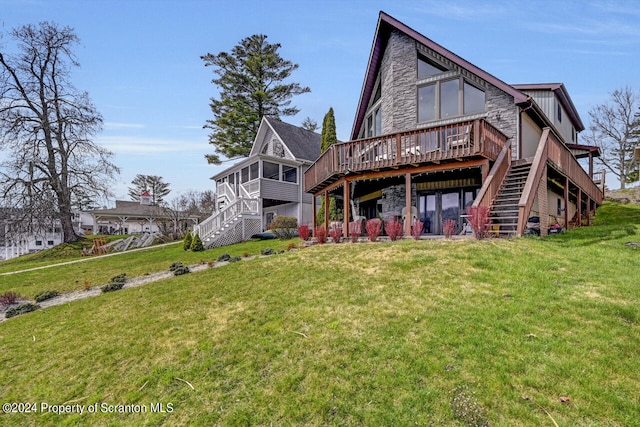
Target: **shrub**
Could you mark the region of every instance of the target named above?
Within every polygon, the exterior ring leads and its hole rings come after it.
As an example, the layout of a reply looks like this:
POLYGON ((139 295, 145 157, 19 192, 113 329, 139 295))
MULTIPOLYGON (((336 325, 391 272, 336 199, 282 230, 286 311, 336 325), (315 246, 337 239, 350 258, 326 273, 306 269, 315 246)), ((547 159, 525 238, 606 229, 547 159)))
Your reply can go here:
POLYGON ((341 226, 332 226, 329 232, 330 236, 334 242, 335 243, 340 243, 342 240, 343 234, 343 230, 341 226))
POLYGON ((190 270, 188 266, 185 266, 180 263, 180 265, 176 267, 173 271, 174 276, 177 276, 185 274, 190 273, 190 270))
POLYGON ((273 249, 271 248, 266 248, 262 250, 261 251, 261 255, 267 256, 271 255, 275 253, 273 249))
POLYGON ((326 230, 324 226, 317 226, 314 233, 316 238, 316 242, 319 244, 323 244, 326 243, 327 239, 327 235, 326 230))
POLYGON ((36 304, 29 303, 25 303, 13 308, 11 308, 5 312, 5 318, 9 318, 14 317, 18 315, 34 311, 40 308, 40 306, 36 304))
POLYGON ((225 253, 220 255, 217 260, 220 262, 225 262, 229 261, 231 257, 230 255, 225 253))
POLYGON ((190 249, 192 250, 190 251, 197 252, 204 251, 204 247, 203 243, 198 234, 195 234, 192 239, 191 245, 190 249))
POLYGON ((455 234, 457 226, 457 222, 453 219, 448 219, 443 222, 443 230, 445 237, 445 238, 449 239, 454 234, 455 234))
POLYGON ((11 305, 16 303, 19 297, 15 292, 11 291, 8 291, 3 294, 0 295, 0 304, 3 305, 11 305))
POLYGON ((238 256, 234 256, 236 257, 232 257, 229 261, 230 263, 234 263, 235 262, 241 261, 242 258, 238 256))
POLYGON ((300 238, 304 241, 308 241, 310 238, 310 229, 308 225, 304 224, 298 226, 298 234, 300 238))
POLYGON ((118 275, 111 278, 109 283, 105 285, 101 288, 102 293, 104 293, 119 290, 124 286, 126 279, 126 273, 123 273, 118 275))
POLYGON ((395 241, 399 238, 404 236, 403 224, 395 219, 386 221, 385 226, 385 230, 391 241, 395 241))
POLYGON ((366 229, 368 237, 371 242, 375 242, 378 236, 380 235, 382 226, 382 220, 375 218, 367 221, 366 225, 366 229))
POLYGON ((352 243, 356 243, 361 235, 362 233, 362 222, 360 221, 349 222, 349 235, 352 243))
POLYGON ((251 254, 247 251, 243 251, 242 257, 243 256, 245 258, 249 257, 250 255, 251 254))
POLYGON ((170 265, 169 270, 169 271, 173 272, 174 271, 178 268, 183 266, 183 263, 181 262, 174 262, 170 265))
POLYGON ((183 241, 183 248, 186 252, 187 251, 191 249, 192 241, 192 236, 190 231, 187 231, 183 241))
POLYGON ((61 294, 58 291, 54 290, 50 290, 48 291, 42 291, 36 294, 34 298, 35 302, 41 302, 55 297, 61 294))
POLYGON ((490 219, 488 213, 489 209, 485 206, 481 206, 477 207, 469 206, 467 209, 467 215, 469 215, 469 222, 472 229, 477 240, 478 239, 483 239, 487 237, 489 231, 490 219))
POLYGON ((415 221, 417 222, 414 222, 411 228, 411 232, 412 236, 415 240, 419 239, 421 235, 423 226, 423 222, 419 221, 415 221))
POLYGON ((289 240, 295 236, 295 232, 298 226, 296 217, 290 216, 276 216, 269 225, 269 229, 273 231, 277 238, 284 240, 289 240))

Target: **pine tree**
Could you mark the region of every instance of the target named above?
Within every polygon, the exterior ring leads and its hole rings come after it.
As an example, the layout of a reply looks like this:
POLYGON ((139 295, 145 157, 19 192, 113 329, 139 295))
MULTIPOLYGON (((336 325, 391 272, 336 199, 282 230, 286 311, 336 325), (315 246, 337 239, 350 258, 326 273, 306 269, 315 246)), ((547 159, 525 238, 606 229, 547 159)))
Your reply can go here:
POLYGON ((211 81, 218 87, 219 99, 212 98, 210 105, 214 118, 207 121, 205 127, 213 130, 209 137, 209 143, 215 147, 215 154, 206 155, 208 162, 214 164, 221 164, 219 154, 228 158, 243 157, 249 154, 262 117, 266 116, 278 119, 282 116, 292 116, 298 113, 299 109, 290 105, 292 96, 310 92, 310 88, 301 86, 297 83, 283 83, 299 66, 283 59, 277 51, 282 45, 267 43, 267 35, 254 35, 244 39, 229 52, 222 52, 215 55, 210 53, 201 57, 206 66, 213 66, 216 77, 211 81))
POLYGON ((190 246, 191 251, 196 252, 204 251, 204 246, 202 241, 197 233, 193 235, 193 238, 191 244, 191 248, 190 246))
POLYGON ((334 111, 331 106, 329 110, 325 115, 323 120, 323 124, 321 136, 321 153, 324 153, 329 147, 337 142, 337 136, 335 120, 334 111))
POLYGON ((187 231, 183 241, 183 249, 186 251, 191 249, 192 241, 193 239, 190 231, 187 231))

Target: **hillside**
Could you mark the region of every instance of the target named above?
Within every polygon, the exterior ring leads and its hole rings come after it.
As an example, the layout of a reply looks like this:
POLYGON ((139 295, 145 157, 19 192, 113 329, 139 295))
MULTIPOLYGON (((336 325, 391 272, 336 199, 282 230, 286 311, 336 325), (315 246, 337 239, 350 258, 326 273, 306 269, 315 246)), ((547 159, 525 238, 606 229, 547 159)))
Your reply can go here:
MULTIPOLYGON (((640 359, 640 291, 636 280, 640 265, 640 248, 624 244, 640 241, 640 207, 607 202, 597 215, 597 225, 542 239, 434 241, 324 245, 210 269, 23 315, 0 324, 1 355, 0 397, 3 402, 36 402, 37 414, 1 413, 1 425, 493 425, 639 426, 640 359), (55 414, 41 402, 63 409, 76 413, 55 414)), ((203 259, 215 258, 207 251, 203 259)))

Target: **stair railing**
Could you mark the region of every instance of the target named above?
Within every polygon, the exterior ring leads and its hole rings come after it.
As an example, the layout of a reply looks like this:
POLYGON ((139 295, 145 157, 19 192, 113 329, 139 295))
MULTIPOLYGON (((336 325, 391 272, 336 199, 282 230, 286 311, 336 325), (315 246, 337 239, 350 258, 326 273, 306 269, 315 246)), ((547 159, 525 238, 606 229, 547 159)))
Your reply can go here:
POLYGON ((519 207, 517 231, 517 235, 521 236, 524 232, 525 227, 532 207, 535 199, 534 187, 536 191, 546 167, 548 156, 548 144, 550 128, 544 128, 532 163, 530 172, 527 178, 519 203, 519 207))
POLYGON ((511 139, 506 141, 489 173, 477 195, 472 205, 475 208, 482 206, 490 207, 495 199, 508 172, 511 164, 511 139))
POLYGON ((224 208, 216 212, 208 218, 203 221, 194 228, 194 234, 197 233, 203 241, 207 241, 212 236, 226 225, 230 223, 243 214, 249 214, 258 215, 258 211, 259 203, 258 199, 254 198, 249 199, 240 197, 234 202, 225 206, 224 208))

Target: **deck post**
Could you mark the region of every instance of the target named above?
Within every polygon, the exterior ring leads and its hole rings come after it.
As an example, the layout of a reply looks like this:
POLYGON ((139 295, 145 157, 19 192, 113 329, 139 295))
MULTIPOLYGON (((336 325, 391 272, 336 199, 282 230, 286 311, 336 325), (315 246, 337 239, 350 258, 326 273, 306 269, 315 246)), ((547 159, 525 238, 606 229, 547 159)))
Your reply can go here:
POLYGON ((324 190, 324 227, 327 234, 328 234, 329 230, 329 205, 330 201, 329 200, 328 191, 324 190))
POLYGON ((316 196, 314 193, 312 196, 312 233, 315 237, 315 230, 317 225, 316 222, 316 215, 317 213, 316 208, 317 210, 316 203, 316 196))
POLYGON ((565 177, 564 194, 564 223, 565 231, 569 230, 568 229, 569 221, 569 212, 568 208, 569 198, 569 182, 570 182, 568 177, 565 177))
POLYGON ((577 193, 577 225, 579 228, 582 224, 581 223, 582 203, 582 192, 580 188, 578 186, 577 193))
POLYGON ((587 225, 589 226, 593 225, 591 223, 591 198, 587 195, 586 207, 587 225))
POLYGON ((411 183, 411 173, 408 171, 405 175, 405 201, 406 199, 405 208, 405 225, 404 223, 405 231, 405 236, 411 236, 412 222, 413 217, 411 212, 412 202, 411 198, 412 194, 411 183))
POLYGON ((350 212, 349 214, 350 204, 350 185, 349 181, 345 179, 343 189, 343 212, 344 216, 343 225, 343 235, 345 238, 349 238, 349 220, 350 212))

